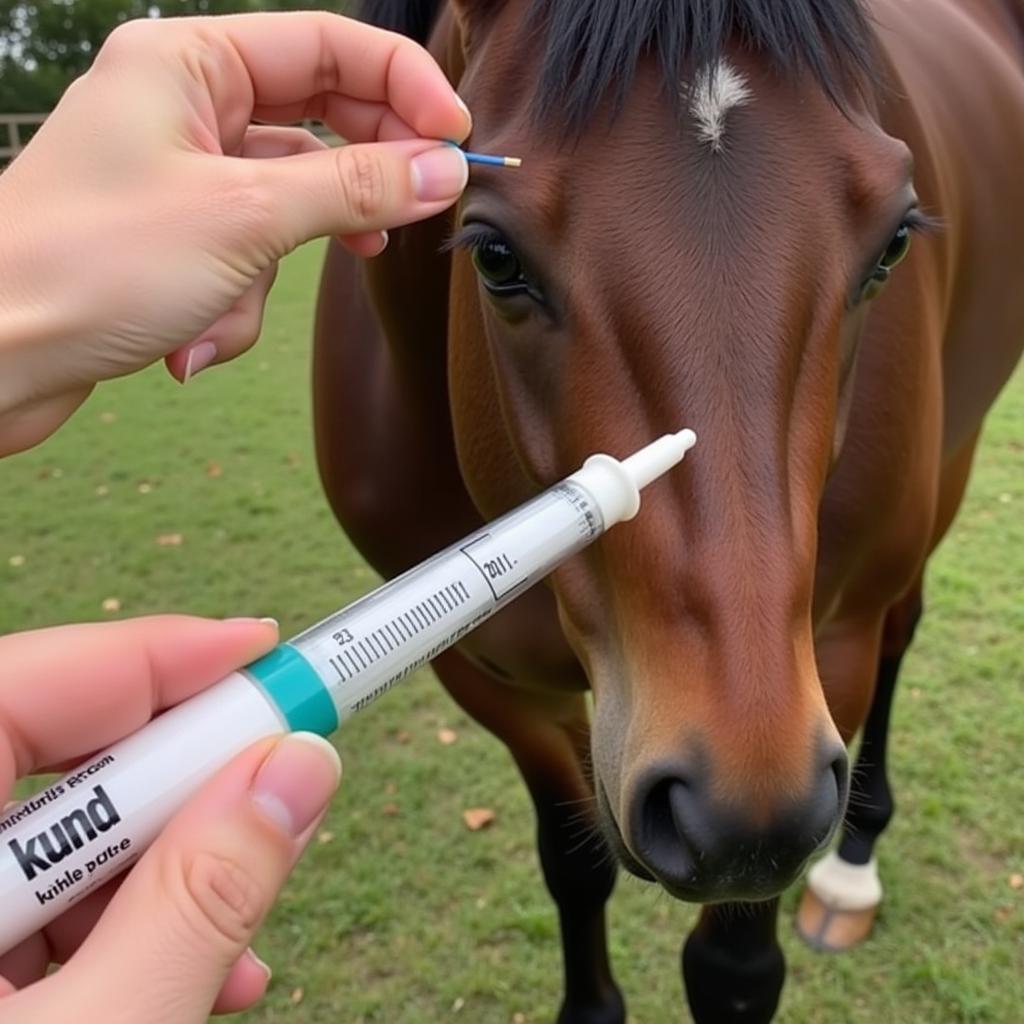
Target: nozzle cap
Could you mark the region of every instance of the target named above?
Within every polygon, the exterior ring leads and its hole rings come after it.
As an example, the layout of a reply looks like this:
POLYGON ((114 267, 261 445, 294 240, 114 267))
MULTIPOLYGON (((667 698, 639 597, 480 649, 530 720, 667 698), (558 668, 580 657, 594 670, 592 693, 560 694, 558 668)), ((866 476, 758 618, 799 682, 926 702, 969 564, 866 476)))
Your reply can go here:
POLYGON ((676 433, 665 435, 620 462, 605 453, 589 457, 583 467, 569 478, 586 487, 600 506, 606 529, 617 523, 633 518, 640 509, 640 490, 679 463, 696 442, 696 434, 689 428, 676 433))
POLYGON ((690 429, 685 429, 673 434, 665 435, 622 461, 622 466, 631 477, 636 487, 642 489, 680 462, 696 442, 696 433, 690 429))

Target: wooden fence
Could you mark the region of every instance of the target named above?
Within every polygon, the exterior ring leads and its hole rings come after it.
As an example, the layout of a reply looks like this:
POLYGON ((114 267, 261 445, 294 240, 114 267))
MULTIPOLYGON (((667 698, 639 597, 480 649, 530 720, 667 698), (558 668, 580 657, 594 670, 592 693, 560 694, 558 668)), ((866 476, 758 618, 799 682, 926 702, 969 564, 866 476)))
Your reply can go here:
MULTIPOLYGON (((31 129, 42 123, 48 115, 42 114, 0 114, 0 169, 18 154, 28 142, 31 135, 31 129)), ((301 125, 311 131, 330 145, 336 145, 341 141, 330 129, 318 122, 306 121, 301 125)))
POLYGON ((42 123, 47 115, 43 114, 22 114, 8 115, 0 114, 0 168, 17 155, 29 140, 31 134, 30 130, 42 123))

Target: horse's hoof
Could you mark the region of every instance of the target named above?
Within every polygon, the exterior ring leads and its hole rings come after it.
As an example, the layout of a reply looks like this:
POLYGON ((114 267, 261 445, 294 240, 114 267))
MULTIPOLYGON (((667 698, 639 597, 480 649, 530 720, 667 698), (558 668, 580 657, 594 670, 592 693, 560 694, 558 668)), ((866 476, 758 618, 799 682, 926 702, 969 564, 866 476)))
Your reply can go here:
POLYGON ((864 865, 852 864, 841 859, 836 852, 831 852, 812 867, 808 875, 807 886, 797 913, 796 927, 799 935, 813 949, 828 952, 845 951, 862 942, 869 936, 882 898, 882 889, 874 857, 864 865))
POLYGON ((803 941, 814 950, 821 952, 842 952, 852 948, 867 939, 872 929, 878 910, 878 906, 855 910, 844 910, 826 905, 815 893, 809 885, 803 895, 796 917, 796 930, 803 941))

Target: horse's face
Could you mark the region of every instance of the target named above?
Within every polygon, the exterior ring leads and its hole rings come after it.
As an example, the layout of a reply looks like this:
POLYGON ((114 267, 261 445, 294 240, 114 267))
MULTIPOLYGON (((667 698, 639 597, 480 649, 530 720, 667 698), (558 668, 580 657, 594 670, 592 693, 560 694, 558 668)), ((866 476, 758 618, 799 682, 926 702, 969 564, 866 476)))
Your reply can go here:
POLYGON ((510 2, 473 43, 461 89, 475 115, 473 148, 524 156, 523 170, 475 172, 460 212, 463 254, 455 256, 451 336, 453 410, 463 473, 476 502, 493 515, 569 472, 594 450, 626 455, 663 433, 692 426, 700 439, 683 466, 647 490, 639 519, 615 530, 553 578, 564 630, 589 674, 596 704, 592 751, 596 786, 611 840, 630 869, 686 899, 757 898, 778 892, 831 836, 845 806, 847 762, 816 671, 812 619, 818 510, 830 466, 839 452, 864 311, 880 269, 900 255, 903 222, 914 203, 907 152, 856 110, 844 117, 813 84, 785 83, 749 58, 734 54, 732 90, 699 120, 692 109, 674 113, 652 68, 642 68, 613 127, 599 115, 574 147, 529 126, 528 52, 517 43, 518 4, 510 2))

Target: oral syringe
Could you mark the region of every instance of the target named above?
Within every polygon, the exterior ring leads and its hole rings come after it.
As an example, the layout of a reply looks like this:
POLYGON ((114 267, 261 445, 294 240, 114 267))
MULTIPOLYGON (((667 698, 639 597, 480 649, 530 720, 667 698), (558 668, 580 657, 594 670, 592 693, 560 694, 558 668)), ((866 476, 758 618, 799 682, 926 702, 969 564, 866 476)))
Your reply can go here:
POLYGON ((145 850, 183 803, 236 754, 257 740, 288 731, 306 730, 327 736, 342 722, 457 641, 616 523, 632 518, 640 508, 640 490, 680 462, 697 438, 690 429, 664 436, 621 462, 605 454, 591 456, 577 472, 514 510, 274 649, 271 653, 165 713, 31 797, 7 809, 0 818, 0 953, 7 950, 129 865, 145 850))

